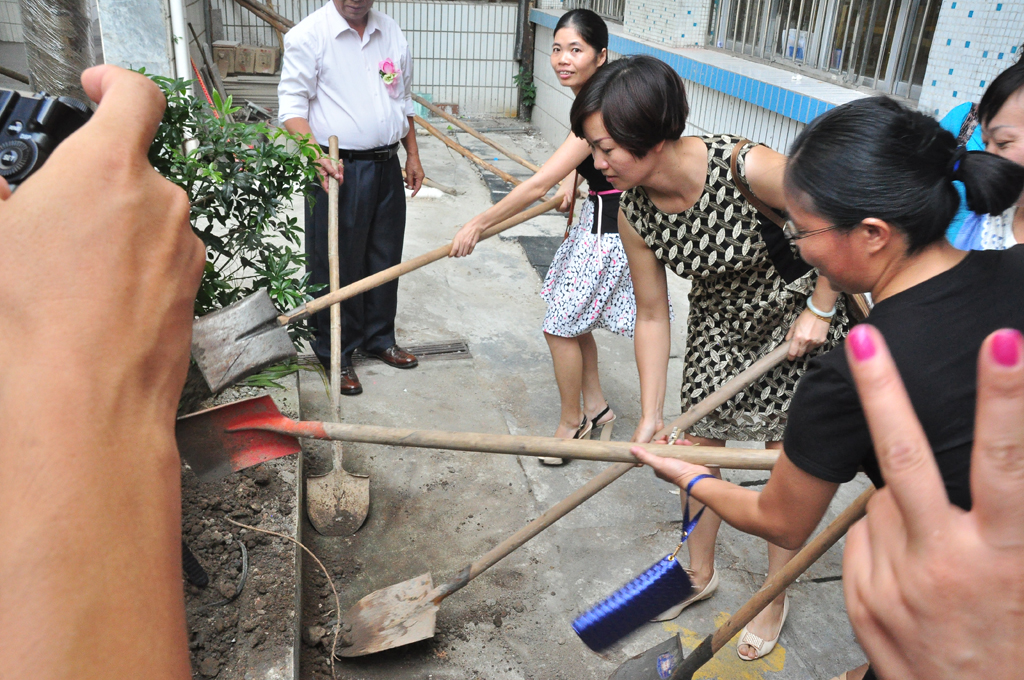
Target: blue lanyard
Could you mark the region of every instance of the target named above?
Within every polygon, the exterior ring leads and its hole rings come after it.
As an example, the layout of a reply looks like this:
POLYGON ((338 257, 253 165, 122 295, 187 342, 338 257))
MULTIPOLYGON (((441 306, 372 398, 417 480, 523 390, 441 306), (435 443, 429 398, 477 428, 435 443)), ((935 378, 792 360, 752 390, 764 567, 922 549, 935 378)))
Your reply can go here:
POLYGON ((686 501, 684 513, 681 542, 685 542, 696 526, 707 506, 702 507, 691 520, 689 516, 689 503, 692 488, 697 481, 706 478, 712 478, 715 476, 708 474, 702 474, 695 477, 687 484, 686 490, 686 501))

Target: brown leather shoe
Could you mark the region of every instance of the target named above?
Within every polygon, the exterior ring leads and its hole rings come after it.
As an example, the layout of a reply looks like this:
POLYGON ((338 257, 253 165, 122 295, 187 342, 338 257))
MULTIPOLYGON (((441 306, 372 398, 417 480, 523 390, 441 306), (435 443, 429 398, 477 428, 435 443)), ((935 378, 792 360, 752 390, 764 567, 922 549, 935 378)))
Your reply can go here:
POLYGON ((339 390, 342 395, 353 396, 363 393, 363 389, 353 366, 345 366, 341 368, 340 375, 339 390))
POLYGON ((371 352, 370 355, 375 357, 395 368, 406 369, 415 368, 418 364, 418 359, 412 354, 401 348, 396 344, 386 350, 379 352, 371 352))

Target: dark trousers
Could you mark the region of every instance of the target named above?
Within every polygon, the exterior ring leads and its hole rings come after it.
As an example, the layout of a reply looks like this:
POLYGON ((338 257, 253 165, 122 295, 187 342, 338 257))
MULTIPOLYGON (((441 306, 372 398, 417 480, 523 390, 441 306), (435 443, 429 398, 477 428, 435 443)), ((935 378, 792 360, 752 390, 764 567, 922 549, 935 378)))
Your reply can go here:
MULTIPOLYGON (((340 283, 342 287, 401 262, 406 216, 406 205, 399 159, 395 156, 386 162, 364 161, 345 161, 344 180, 339 189, 339 247, 340 283)), ((342 366, 350 365, 352 352, 359 347, 368 352, 380 352, 396 344, 394 325, 397 307, 398 280, 394 280, 342 302, 342 366)), ((312 284, 324 284, 324 288, 312 295, 319 297, 329 292, 328 229, 328 194, 318 185, 312 203, 307 197, 305 215, 305 239, 308 270, 312 284)), ((330 357, 330 309, 317 313, 309 320, 314 334, 313 351, 326 364, 330 357)))

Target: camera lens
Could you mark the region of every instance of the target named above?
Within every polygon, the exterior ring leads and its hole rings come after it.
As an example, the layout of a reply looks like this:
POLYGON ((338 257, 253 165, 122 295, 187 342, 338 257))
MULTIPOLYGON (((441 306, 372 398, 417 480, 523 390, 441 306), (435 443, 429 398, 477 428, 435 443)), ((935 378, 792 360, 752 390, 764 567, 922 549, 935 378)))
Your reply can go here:
POLYGON ((30 166, 36 158, 36 149, 34 145, 23 140, 11 140, 0 145, 0 177, 7 179, 14 177, 30 166))

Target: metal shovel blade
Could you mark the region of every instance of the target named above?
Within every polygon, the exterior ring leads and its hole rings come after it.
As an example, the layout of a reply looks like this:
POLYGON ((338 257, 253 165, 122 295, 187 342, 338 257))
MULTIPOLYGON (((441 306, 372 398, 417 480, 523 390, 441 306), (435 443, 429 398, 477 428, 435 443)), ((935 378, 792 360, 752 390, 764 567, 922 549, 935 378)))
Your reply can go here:
POLYGON ((330 536, 349 536, 355 534, 364 523, 368 514, 370 499, 370 481, 368 476, 352 474, 344 469, 343 460, 342 442, 336 441, 332 443, 333 469, 325 475, 307 478, 307 514, 312 525, 320 534, 330 536))
POLYGON ((684 653, 679 636, 675 636, 622 663, 609 680, 665 680, 671 677, 673 670, 684 660, 684 653))
POLYGON ((435 632, 436 613, 439 606, 433 602, 433 587, 431 574, 427 573, 414 578, 374 592, 364 597, 351 607, 341 619, 345 623, 351 625, 351 631, 345 635, 345 646, 339 646, 337 654, 343 657, 356 657, 410 644, 433 636, 435 632))
POLYGON ((262 396, 204 410, 178 419, 176 425, 176 435, 179 452, 202 481, 212 481, 234 472, 271 460, 300 452, 301 448, 297 439, 291 436, 255 429, 232 429, 248 426, 265 417, 280 418, 281 414, 270 396, 262 396))
POLYGON ((266 367, 296 356, 297 352, 285 328, 277 322, 279 313, 265 289, 261 290, 226 307, 194 320, 192 340, 192 356, 213 393, 215 394, 266 367))

